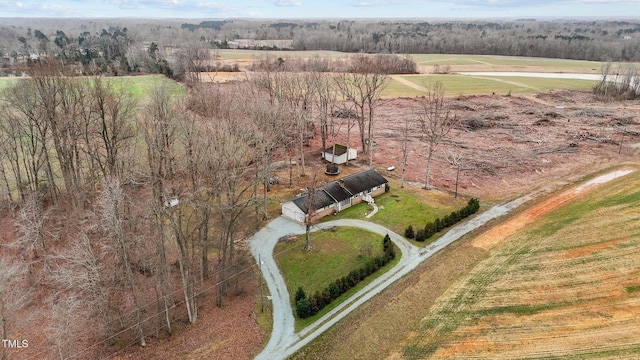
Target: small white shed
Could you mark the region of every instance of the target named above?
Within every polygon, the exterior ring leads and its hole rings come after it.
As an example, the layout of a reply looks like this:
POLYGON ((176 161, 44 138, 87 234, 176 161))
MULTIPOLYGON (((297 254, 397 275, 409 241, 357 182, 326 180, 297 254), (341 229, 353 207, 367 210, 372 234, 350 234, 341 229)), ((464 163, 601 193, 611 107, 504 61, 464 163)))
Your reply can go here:
POLYGON ((343 145, 336 144, 322 151, 322 158, 332 163, 339 164, 344 164, 349 160, 353 160, 357 158, 357 150, 353 148, 348 148, 343 145))

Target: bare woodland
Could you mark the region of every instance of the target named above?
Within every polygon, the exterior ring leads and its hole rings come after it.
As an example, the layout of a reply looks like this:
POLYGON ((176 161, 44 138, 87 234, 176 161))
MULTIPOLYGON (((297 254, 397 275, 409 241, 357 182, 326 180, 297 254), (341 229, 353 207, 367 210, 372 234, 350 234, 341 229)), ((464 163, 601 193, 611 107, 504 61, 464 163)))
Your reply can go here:
MULTIPOLYGON (((30 76, 7 87, 0 95, 2 151, 0 194, 4 213, 12 219, 15 235, 1 244, 2 272, 13 275, 0 284, 2 302, 46 293, 54 305, 52 313, 67 315, 46 319, 51 325, 48 340, 60 358, 86 356, 134 342, 145 346, 149 337, 171 335, 177 322, 197 323, 199 309, 204 303, 224 307, 229 295, 242 291, 244 279, 256 276, 241 241, 268 218, 267 195, 272 178, 272 163, 283 160, 289 164, 289 186, 306 176, 305 163, 306 144, 319 126, 324 143, 330 143, 330 132, 346 120, 359 128, 360 140, 373 138, 375 106, 387 77, 364 57, 354 57, 348 71, 331 77, 312 71, 300 75, 274 68, 253 73, 245 82, 221 85, 208 84, 192 79, 185 95, 172 93, 162 85, 156 86, 144 101, 135 100, 124 83, 95 77, 68 77, 63 63, 50 59, 30 66, 30 76), (360 114, 354 119, 335 119, 334 114, 340 96, 347 100, 342 106, 360 114), (96 331, 85 347, 69 337, 89 327, 92 322, 96 331), (105 345, 97 348, 86 347, 92 341, 105 345)), ((13 300, 2 307, 5 339, 19 323, 11 316, 28 306, 27 302, 13 300)))

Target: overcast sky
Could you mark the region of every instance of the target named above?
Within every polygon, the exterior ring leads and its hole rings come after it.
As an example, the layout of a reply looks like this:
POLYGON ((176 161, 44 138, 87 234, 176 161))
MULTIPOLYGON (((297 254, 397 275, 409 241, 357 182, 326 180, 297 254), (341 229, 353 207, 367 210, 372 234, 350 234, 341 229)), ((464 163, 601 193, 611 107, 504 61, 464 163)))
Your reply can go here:
POLYGON ((292 18, 525 18, 570 17, 640 17, 640 0, 464 0, 442 1, 420 0, 240 0, 220 0, 214 1, 194 0, 33 0, 0 0, 0 17, 114 17, 215 19, 241 17, 281 19, 292 18))

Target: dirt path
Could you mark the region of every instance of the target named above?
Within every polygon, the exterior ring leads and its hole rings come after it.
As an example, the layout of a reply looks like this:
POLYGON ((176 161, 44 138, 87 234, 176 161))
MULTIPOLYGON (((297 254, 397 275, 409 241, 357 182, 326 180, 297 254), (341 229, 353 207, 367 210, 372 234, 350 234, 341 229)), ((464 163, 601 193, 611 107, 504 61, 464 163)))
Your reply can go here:
POLYGON ((408 80, 400 76, 394 75, 396 76, 391 76, 391 78, 407 86, 422 92, 426 92, 428 90, 425 87, 415 84, 408 80))
POLYGON ((538 219, 549 212, 584 194, 585 191, 632 172, 633 170, 624 169, 626 170, 618 170, 595 178, 575 188, 567 190, 528 209, 510 220, 492 228, 475 239, 472 243, 472 245, 486 250, 490 250, 508 237, 512 235, 525 226, 536 221, 538 219))

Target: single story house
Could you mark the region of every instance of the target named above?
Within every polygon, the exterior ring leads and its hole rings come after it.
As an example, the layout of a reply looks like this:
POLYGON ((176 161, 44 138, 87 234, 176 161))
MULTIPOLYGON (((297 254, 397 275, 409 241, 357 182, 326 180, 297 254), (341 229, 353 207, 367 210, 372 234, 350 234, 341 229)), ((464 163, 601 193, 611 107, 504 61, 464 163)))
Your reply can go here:
MULTIPOLYGON (((386 191, 387 180, 383 177, 374 169, 370 169, 365 171, 347 176, 338 180, 327 183, 316 189, 313 198, 314 206, 313 218, 318 219, 327 215, 339 212, 351 206, 359 203, 363 201, 368 202, 372 202, 374 197, 386 191)), ((282 203, 282 214, 286 217, 301 223, 304 222, 309 211, 309 194, 304 194, 282 203)))
POLYGON ((322 151, 322 158, 332 163, 339 164, 344 164, 349 160, 353 160, 357 158, 357 150, 354 148, 347 148, 347 146, 336 144, 322 151), (335 147, 335 152, 333 151, 335 147))

